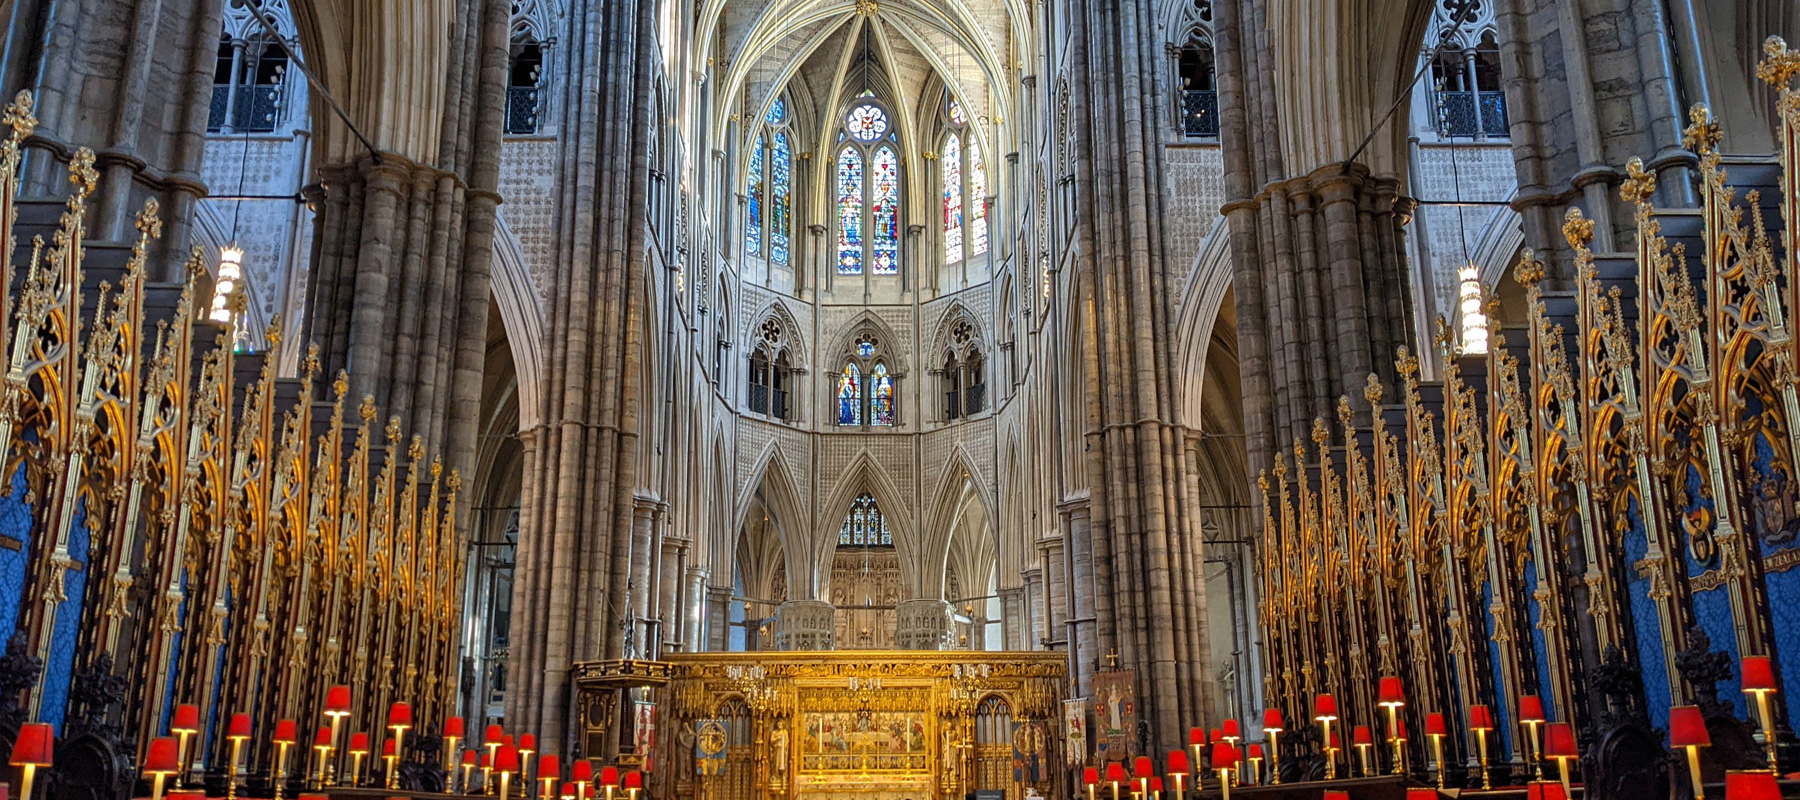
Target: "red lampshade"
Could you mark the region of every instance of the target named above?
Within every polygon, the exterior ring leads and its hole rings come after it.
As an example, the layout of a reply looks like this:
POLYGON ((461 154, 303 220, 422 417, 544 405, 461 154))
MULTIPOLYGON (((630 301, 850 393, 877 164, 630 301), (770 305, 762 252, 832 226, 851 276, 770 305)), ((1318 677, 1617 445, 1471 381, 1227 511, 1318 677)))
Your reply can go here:
POLYGON ((325 701, 324 712, 328 715, 348 715, 351 710, 351 688, 346 685, 334 685, 329 688, 325 701))
POLYGON ((540 757, 537 775, 538 780, 560 778, 560 763, 558 757, 554 754, 545 754, 540 757))
POLYGON ((1199 727, 1194 727, 1189 729, 1188 741, 1190 745, 1206 746, 1209 742, 1206 729, 1199 727))
POLYGON ((333 739, 331 730, 327 727, 321 727, 316 731, 314 747, 329 747, 333 745, 333 739))
POLYGON ((1670 740, 1672 747, 1711 746, 1710 738, 1702 711, 1696 706, 1677 706, 1670 709, 1669 724, 1670 740))
POLYGON ((1350 800, 1350 796, 1348 792, 1340 791, 1325 791, 1323 795, 1323 800, 1350 800))
POLYGON ((485 770, 491 768, 491 760, 486 752, 478 754, 478 766, 485 770))
POLYGON ((50 767, 53 763, 54 734, 51 725, 47 723, 24 723, 21 727, 9 760, 12 766, 27 766, 50 767))
POLYGON ((536 752, 536 747, 535 736, 530 733, 521 733, 518 738, 518 747, 521 752, 536 752))
POLYGON ((1163 790, 1163 780, 1159 777, 1152 777, 1150 780, 1150 791, 1159 793, 1163 790))
POLYGON ((1089 786, 1094 786, 1098 785, 1100 776, 1098 768, 1092 767, 1087 767, 1083 769, 1082 780, 1083 784, 1089 786))
POLYGON ((1371 728, 1365 725, 1358 725, 1354 727, 1352 739, 1354 745, 1361 746, 1374 744, 1371 728))
POLYGON ((1493 730, 1495 726, 1491 710, 1487 705, 1477 704, 1470 707, 1468 711, 1469 717, 1469 726, 1471 730, 1493 730))
MULTIPOLYGON (((165 800, 205 800, 205 795, 204 791, 196 790, 184 790, 180 791, 169 791, 164 794, 165 800)), ((314 797, 318 800, 325 800, 323 795, 312 796, 310 795, 301 795, 299 800, 307 800, 308 797, 314 797)))
POLYGON ((445 721, 443 729, 443 736, 461 739, 465 737, 465 724, 463 718, 459 717, 450 717, 445 721))
POLYGON ((273 741, 277 744, 292 744, 297 742, 297 726, 294 720, 283 719, 278 721, 274 732, 273 741))
POLYGON ((1746 692, 1763 691, 1775 691, 1779 688, 1774 674, 1771 657, 1765 656, 1747 656, 1742 659, 1742 690, 1746 692))
POLYGON ((152 775, 160 774, 169 775, 179 771, 179 759, 176 740, 170 737, 159 737, 151 741, 143 767, 143 772, 152 775))
POLYGON ((1437 800, 1440 796, 1438 792, 1434 789, 1426 788, 1407 788, 1406 800, 1437 800))
POLYGON ((1428 736, 1442 736, 1447 735, 1447 729, 1445 720, 1443 714, 1436 712, 1427 713, 1425 725, 1425 731, 1428 736))
POLYGON ((472 767, 476 765, 478 760, 478 753, 474 750, 464 750, 461 759, 461 764, 465 767, 472 767))
POLYGON ((619 782, 619 772, 616 766, 606 766, 601 769, 601 776, 600 783, 604 786, 616 786, 619 782))
POLYGON ((187 704, 181 704, 176 707, 170 726, 171 733, 195 733, 199 727, 199 711, 197 705, 187 704))
POLYGON ((1329 694, 1320 694, 1315 697, 1314 708, 1314 716, 1316 720, 1327 721, 1336 720, 1338 716, 1338 707, 1334 697, 1329 694))
POLYGON ((1341 737, 1338 731, 1334 730, 1331 735, 1329 747, 1333 750, 1341 750, 1342 748, 1341 737))
POLYGON ((1181 750, 1171 750, 1167 758, 1167 770, 1170 775, 1185 775, 1190 774, 1188 758, 1186 753, 1181 750))
POLYGON ((483 739, 483 745, 497 745, 501 744, 503 733, 502 725, 497 724, 490 724, 486 727, 483 739))
POLYGON ((1567 723, 1550 723, 1546 729, 1546 740, 1544 750, 1545 756, 1551 758, 1579 758, 1579 753, 1572 727, 1567 723))
POLYGON ((577 795, 576 784, 571 782, 564 782, 561 786, 560 797, 573 797, 577 795))
POLYGON ((1407 740, 1407 733, 1406 722, 1403 717, 1396 717, 1393 728, 1389 733, 1391 739, 1407 740))
POLYGON ((1133 777, 1140 779, 1148 778, 1154 775, 1155 771, 1152 759, 1146 756, 1138 756, 1133 763, 1133 777))
POLYGON ((1125 771, 1123 765, 1118 762, 1107 763, 1105 775, 1107 781, 1114 783, 1124 782, 1126 779, 1125 771))
POLYGON ((1546 717, 1541 697, 1534 695, 1525 695, 1520 698, 1519 705, 1519 717, 1522 722, 1546 722, 1546 717))
POLYGON ((1253 743, 1247 747, 1247 757, 1252 760, 1259 760, 1265 757, 1261 744, 1253 743))
POLYGON ((1210 734, 1210 741, 1214 743, 1223 741, 1224 734, 1221 728, 1212 728, 1210 734))
POLYGON ((1223 731, 1223 736, 1228 739, 1233 738, 1241 738, 1241 732, 1239 722, 1236 718, 1228 718, 1222 721, 1223 731))
POLYGON ((516 747, 507 745, 500 748, 495 759, 494 769, 503 773, 515 773, 520 771, 520 756, 516 747))
POLYGON ((1284 730, 1284 718, 1281 709, 1277 708, 1265 708, 1263 716, 1264 716, 1263 727, 1265 731, 1280 731, 1284 730))
POLYGON ((510 747, 515 746, 514 736, 510 734, 505 734, 500 737, 500 746, 505 747, 510 747))
POLYGON ((572 766, 572 779, 578 782, 591 782, 593 775, 591 762, 586 759, 577 759, 572 766))
POLYGON ((1779 800, 1781 793, 1775 775, 1767 771, 1731 771, 1727 773, 1725 784, 1725 797, 1729 800, 1779 800))
POLYGON ((413 720, 412 709, 409 703, 402 702, 395 702, 390 707, 388 715, 388 727, 411 727, 413 720))
POLYGON ((1212 752, 1212 764, 1214 769, 1226 769, 1235 768, 1239 760, 1240 756, 1238 749, 1222 742, 1214 745, 1212 752))
POLYGON ((1379 679, 1378 704, 1384 706, 1404 706, 1404 688, 1402 680, 1396 676, 1384 676, 1379 679))
POLYGON ((385 758, 397 756, 396 741, 392 738, 384 740, 382 748, 382 757, 385 758))
POLYGON ((229 720, 227 739, 249 739, 252 735, 252 721, 250 715, 243 713, 234 713, 229 720))
POLYGON ((628 789, 641 789, 643 784, 643 776, 641 771, 635 770, 626 773, 624 777, 624 788, 628 789))
MULTIPOLYGON (((1527 788, 1527 800, 1567 800, 1566 794, 1561 783, 1554 781, 1532 781, 1527 788)), ((1735 795, 1728 794, 1727 797, 1735 798, 1735 795)))

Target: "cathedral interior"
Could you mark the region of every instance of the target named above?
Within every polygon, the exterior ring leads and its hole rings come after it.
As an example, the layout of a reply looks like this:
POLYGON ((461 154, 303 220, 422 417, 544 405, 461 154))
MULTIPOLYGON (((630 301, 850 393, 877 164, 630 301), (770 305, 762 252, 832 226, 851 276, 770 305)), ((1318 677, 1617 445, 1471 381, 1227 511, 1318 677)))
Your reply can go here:
POLYGON ((1800 798, 1800 73, 1800 5, 1788 0, 0 0, 0 357, 0 748, 5 789, 26 800, 241 797, 799 800, 1186 800, 1186 795, 1316 798, 1800 798))

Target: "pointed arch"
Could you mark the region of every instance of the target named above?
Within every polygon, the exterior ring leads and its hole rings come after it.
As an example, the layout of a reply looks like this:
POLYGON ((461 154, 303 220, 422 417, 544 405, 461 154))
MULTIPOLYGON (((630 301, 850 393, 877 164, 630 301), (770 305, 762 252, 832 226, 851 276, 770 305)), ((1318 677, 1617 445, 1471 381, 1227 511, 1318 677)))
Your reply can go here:
POLYGON ((815 599, 819 596, 815 570, 809 569, 813 521, 807 512, 801 486, 787 456, 777 441, 770 441, 759 455, 735 509, 734 538, 730 552, 737 551, 735 537, 741 533, 753 508, 759 504, 769 510, 783 550, 790 599, 815 599))
POLYGON ((888 523, 902 567, 902 579, 910 587, 915 579, 908 577, 909 554, 917 553, 918 538, 913 524, 914 504, 906 502, 908 496, 867 450, 857 453, 840 473, 840 477, 818 506, 818 516, 815 522, 816 569, 821 575, 829 573, 843 516, 854 499, 864 493, 874 496, 888 523))
MULTIPOLYGON (((986 532, 998 553, 998 512, 994 507, 995 497, 988 480, 964 446, 958 443, 951 451, 934 485, 938 487, 929 497, 928 511, 924 513, 913 572, 921 581, 910 586, 918 597, 943 598, 953 535, 963 512, 969 505, 969 494, 973 494, 980 507, 986 532)), ((908 561, 903 553, 903 568, 908 561)))

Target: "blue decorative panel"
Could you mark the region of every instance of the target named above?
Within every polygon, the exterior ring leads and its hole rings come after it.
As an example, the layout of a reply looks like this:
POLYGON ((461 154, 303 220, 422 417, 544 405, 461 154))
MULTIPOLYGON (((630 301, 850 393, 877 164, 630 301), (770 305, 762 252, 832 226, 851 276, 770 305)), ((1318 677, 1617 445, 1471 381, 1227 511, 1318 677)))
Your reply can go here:
POLYGON ((19 542, 19 549, 0 548, 0 645, 11 639, 17 623, 26 580, 32 534, 32 521, 30 509, 24 500, 28 489, 23 464, 12 476, 10 492, 0 497, 0 535, 19 542))
MULTIPOLYGON (((1633 569, 1628 569, 1627 593, 1633 629, 1636 633, 1637 657, 1641 669, 1650 720, 1653 726, 1665 727, 1672 699, 1667 677, 1667 667, 1661 642, 1660 623, 1654 602, 1649 595, 1650 580, 1633 569)), ((1648 549, 1647 533, 1640 514, 1637 499, 1634 495, 1629 502, 1627 513, 1629 527, 1624 540, 1625 564, 1630 565, 1643 559, 1648 549)))
POLYGON ((1544 632, 1537 627, 1543 612, 1535 596, 1537 588, 1537 563, 1531 561, 1523 577, 1524 582, 1521 589, 1526 599, 1527 618, 1530 628, 1533 667, 1535 671, 1537 692, 1542 700, 1547 718, 1553 720, 1560 719, 1553 695, 1550 689, 1553 673, 1550 666, 1544 632))
POLYGON ((1778 695, 1788 706, 1789 719, 1800 712, 1800 634, 1800 569, 1795 569, 1795 556, 1800 555, 1800 515, 1797 511, 1795 484, 1786 466, 1776 459, 1766 431, 1760 431, 1755 438, 1755 459, 1751 465, 1754 482, 1750 489, 1746 530, 1753 540, 1767 570, 1765 584, 1769 602, 1771 627, 1784 690, 1778 695))
POLYGON ((48 656, 45 666, 41 721, 49 722, 60 732, 65 713, 78 636, 78 626, 85 597, 90 541, 86 518, 87 508, 84 498, 78 507, 69 536, 69 553, 75 564, 63 577, 67 600, 58 605, 48 656))
MULTIPOLYGON (((1516 698, 1500 697, 1503 689, 1497 672, 1494 678, 1495 697, 1499 700, 1492 707, 1497 728, 1495 735, 1488 743, 1490 763, 1502 760, 1503 754, 1509 752, 1512 745, 1510 717, 1516 698)), ((1489 642, 1490 664, 1496 666, 1504 664, 1500 643, 1496 639, 1495 621, 1490 610, 1493 596, 1492 584, 1483 584, 1481 617, 1489 642)))
MULTIPOLYGON (((1673 499, 1679 507, 1678 530, 1690 580, 1702 578, 1719 566, 1718 546, 1714 538, 1716 521, 1714 501, 1704 495, 1702 474, 1693 463, 1686 465, 1683 486, 1673 499)), ((1731 608, 1728 588, 1720 587, 1693 592, 1692 603, 1695 619, 1711 640, 1712 649, 1724 653, 1734 664, 1739 661, 1735 622, 1731 608)), ((1721 698, 1732 705, 1740 716, 1747 712, 1742 693, 1721 691, 1721 698)), ((1653 644, 1660 635, 1656 627, 1640 629, 1640 638, 1650 638, 1653 644)))

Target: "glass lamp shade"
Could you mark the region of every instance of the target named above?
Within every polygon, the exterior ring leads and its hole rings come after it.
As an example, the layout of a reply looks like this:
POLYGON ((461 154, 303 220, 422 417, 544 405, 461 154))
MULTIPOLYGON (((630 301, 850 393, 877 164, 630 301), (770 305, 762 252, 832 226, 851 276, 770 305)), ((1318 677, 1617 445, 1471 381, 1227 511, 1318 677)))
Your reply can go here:
POLYGON ((1280 731, 1284 730, 1284 719, 1283 714, 1280 708, 1266 708, 1264 711, 1263 727, 1265 731, 1280 731))
POLYGON ((1669 724, 1671 745, 1675 747, 1692 747, 1711 746, 1710 738, 1702 711, 1696 706, 1677 706, 1670 709, 1669 724))
POLYGON ((1765 656, 1748 656, 1742 659, 1742 690, 1746 692, 1759 691, 1776 691, 1778 687, 1772 666, 1772 658, 1765 656))
POLYGON ((187 704, 182 704, 177 706, 174 712, 170 726, 171 733, 193 733, 199 730, 199 711, 197 705, 187 704))
POLYGON ((1167 770, 1170 775, 1185 775, 1190 774, 1188 758, 1185 752, 1181 750, 1171 750, 1167 758, 1167 770))
POLYGON ((494 769, 503 773, 517 773, 520 769, 520 758, 518 749, 514 746, 508 745, 500 748, 494 763, 494 769))
POLYGON ((1329 694, 1320 694, 1315 697, 1314 708, 1314 718, 1321 721, 1335 721, 1338 717, 1338 706, 1333 696, 1329 694))
POLYGON ((51 725, 47 723, 26 723, 21 726, 8 763, 14 766, 27 766, 50 767, 53 763, 54 735, 51 725))
POLYGON ((1396 676, 1384 676, 1379 679, 1378 704, 1382 706, 1404 706, 1404 686, 1400 678, 1396 676))
POLYGON ((1548 758, 1579 758, 1579 753, 1572 727, 1567 723, 1552 723, 1547 726, 1544 753, 1548 758))
POLYGON ((179 759, 176 740, 171 737, 159 737, 151 741, 143 766, 143 772, 150 775, 170 775, 179 771, 179 759))
POLYGON ((1727 773, 1725 784, 1725 797, 1729 800, 1780 800, 1781 791, 1775 775, 1765 770, 1756 771, 1731 771, 1727 773))
POLYGON ((1491 709, 1485 705, 1478 704, 1469 707, 1469 726, 1471 730, 1481 730, 1486 731, 1493 730, 1495 726, 1491 709))
POLYGON ((328 691, 324 709, 325 713, 332 716, 349 715, 351 708, 351 688, 346 685, 333 685, 328 691))
POLYGON ((1522 722, 1542 722, 1547 721, 1541 697, 1534 695, 1525 695, 1520 698, 1519 705, 1519 717, 1522 722))
POLYGON ((1445 719, 1442 713, 1436 712, 1432 712, 1426 715, 1425 731, 1428 736, 1442 736, 1447 735, 1447 727, 1445 719))

